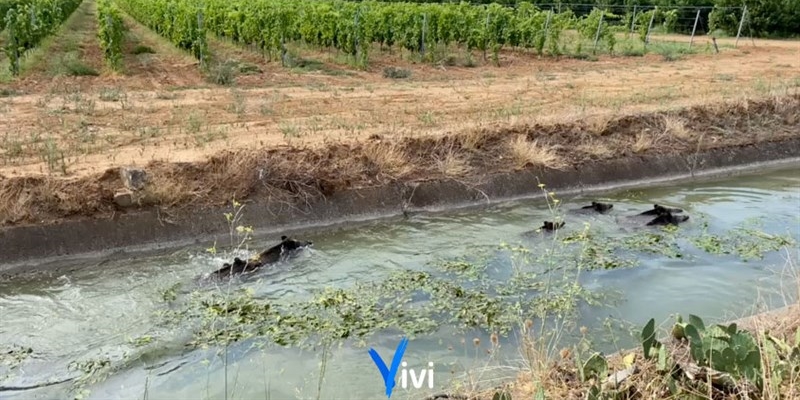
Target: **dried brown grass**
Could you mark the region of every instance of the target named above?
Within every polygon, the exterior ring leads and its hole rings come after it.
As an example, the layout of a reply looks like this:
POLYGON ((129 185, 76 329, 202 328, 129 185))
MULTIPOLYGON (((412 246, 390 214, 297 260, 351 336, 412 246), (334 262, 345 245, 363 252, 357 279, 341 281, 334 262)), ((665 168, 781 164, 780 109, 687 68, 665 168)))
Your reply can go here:
POLYGON ((471 171, 471 167, 467 159, 456 151, 452 149, 447 150, 435 160, 438 171, 445 176, 452 177, 465 176, 471 171))
POLYGON ((616 116, 608 114, 602 114, 591 116, 586 118, 584 123, 585 129, 587 132, 594 136, 601 136, 605 134, 608 130, 613 120, 616 116))
MULTIPOLYGON (((270 198, 280 196, 288 201, 300 201, 350 188, 383 184, 393 179, 425 179, 453 176, 471 177, 475 173, 489 173, 532 166, 560 169, 595 158, 606 159, 622 155, 629 151, 658 153, 677 149, 674 145, 682 136, 691 134, 686 126, 693 126, 705 138, 695 146, 678 150, 701 151, 709 142, 716 146, 737 145, 762 139, 779 140, 797 136, 796 122, 800 120, 800 95, 695 107, 676 111, 622 116, 612 120, 603 115, 589 121, 557 122, 551 125, 487 126, 444 136, 398 138, 372 144, 330 143, 323 147, 306 147, 279 146, 222 152, 202 162, 190 163, 152 162, 145 167, 152 180, 146 205, 156 205, 167 208, 193 205, 216 206, 233 198, 244 199, 256 192, 270 198), (527 137, 539 137, 532 141, 527 137)), ((112 199, 114 191, 119 188, 118 173, 112 181, 103 174, 76 178, 54 177, 26 177, 0 178, 0 219, 6 225, 23 222, 36 223, 74 216, 107 217, 118 210, 112 199)))
POLYGON ((193 197, 201 195, 199 193, 186 187, 179 177, 172 175, 155 175, 142 191, 142 193, 135 196, 141 205, 157 205, 165 207, 171 207, 184 202, 193 197))
POLYGON ((363 146, 362 151, 364 156, 371 162, 378 167, 381 172, 392 177, 399 178, 406 176, 413 171, 413 167, 409 163, 409 158, 406 150, 402 148, 399 144, 393 142, 391 143, 380 142, 378 143, 369 143, 363 146))
POLYGON ((477 129, 473 128, 465 131, 465 132, 458 136, 459 141, 462 148, 468 150, 479 150, 485 145, 489 138, 488 137, 489 135, 482 129, 477 129))
POLYGON ((607 159, 612 157, 616 153, 611 147, 600 141, 593 140, 586 143, 582 144, 577 147, 577 150, 582 153, 587 154, 595 158, 602 159, 607 159))
POLYGON ((556 169, 562 169, 568 165, 563 158, 559 156, 554 147, 541 144, 536 140, 530 141, 523 135, 518 135, 509 142, 509 148, 511 159, 515 168, 521 169, 530 166, 541 166, 556 169))
POLYGON ((635 136, 637 137, 631 146, 632 149, 636 154, 645 152, 653 147, 655 143, 653 136, 648 132, 641 132, 635 136))
POLYGON ((690 142, 696 140, 696 135, 687 128, 685 119, 674 115, 665 115, 663 119, 664 127, 664 134, 673 136, 681 140, 690 142))

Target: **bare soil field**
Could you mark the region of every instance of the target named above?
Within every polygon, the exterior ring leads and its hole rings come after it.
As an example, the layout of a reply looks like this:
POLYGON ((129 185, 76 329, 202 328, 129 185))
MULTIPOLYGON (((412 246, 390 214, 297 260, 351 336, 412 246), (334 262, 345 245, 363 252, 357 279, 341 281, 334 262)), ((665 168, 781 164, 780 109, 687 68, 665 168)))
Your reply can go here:
POLYGON ((0 222, 12 224, 48 221, 72 215, 93 215, 114 211, 113 194, 117 184, 116 166, 143 166, 151 176, 150 195, 142 204, 169 206, 217 202, 248 195, 256 179, 270 178, 269 184, 288 192, 313 191, 321 193, 394 179, 462 178, 476 174, 537 165, 553 168, 573 167, 583 160, 610 158, 647 152, 692 151, 710 146, 731 145, 756 140, 774 140, 799 134, 800 41, 742 39, 734 49, 732 39, 718 39, 720 53, 711 52, 708 37, 694 38, 694 55, 675 51, 688 45, 686 37, 656 37, 645 56, 540 57, 528 52, 502 51, 498 66, 476 53, 466 62, 462 50, 452 49, 452 58, 438 64, 419 62, 407 53, 373 50, 368 69, 356 69, 334 52, 294 46, 290 68, 268 60, 255 51, 217 39, 209 39, 214 62, 226 62, 205 75, 193 59, 127 16, 124 70, 116 73, 105 68, 97 38, 94 2, 85 2, 65 24, 62 31, 30 56, 20 77, 5 77, 0 89, 0 222), (390 66, 409 76, 401 78, 385 71, 390 66))

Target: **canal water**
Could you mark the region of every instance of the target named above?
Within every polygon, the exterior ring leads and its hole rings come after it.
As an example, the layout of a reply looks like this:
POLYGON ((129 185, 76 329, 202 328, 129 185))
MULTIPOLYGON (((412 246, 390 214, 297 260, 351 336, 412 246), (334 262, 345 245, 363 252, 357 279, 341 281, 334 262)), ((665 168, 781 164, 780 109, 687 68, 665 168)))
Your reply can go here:
MULTIPOLYGON (((418 214, 305 235, 297 238, 314 241, 313 248, 290 260, 228 283, 210 281, 202 277, 234 257, 224 243, 216 243, 216 253, 207 251, 210 245, 178 249, 167 254, 118 260, 92 259, 73 261, 73 272, 0 281, 0 399, 61 399, 79 397, 94 399, 317 399, 380 399, 386 396, 381 375, 367 350, 374 347, 388 366, 404 331, 388 322, 361 339, 355 336, 323 346, 281 346, 255 335, 221 347, 207 341, 193 347, 199 331, 215 325, 177 316, 198 294, 221 293, 225 296, 243 296, 237 289, 249 288, 252 301, 268 300, 293 312, 319 298, 319 290, 349 289, 355 304, 372 295, 371 289, 398 272, 423 272, 440 277, 439 283, 463 288, 469 313, 496 299, 504 305, 495 317, 508 327, 460 324, 458 312, 438 313, 436 307, 447 309, 450 299, 434 303, 415 293, 406 304, 432 329, 412 335, 404 354, 406 374, 427 372, 421 389, 415 389, 408 374, 405 389, 399 380, 391 398, 418 398, 459 385, 487 388, 525 368, 519 340, 526 320, 540 321, 530 307, 550 304, 549 321, 558 322, 560 314, 573 316, 574 326, 586 326, 596 348, 609 352, 636 344, 629 335, 651 318, 667 324, 672 314, 695 314, 714 322, 731 319, 751 311, 756 304, 776 305, 797 296, 798 246, 800 235, 800 165, 719 179, 610 192, 590 197, 547 198, 545 186, 540 197, 482 208, 432 214, 418 214), (655 204, 681 208, 690 219, 673 230, 645 225, 650 219, 632 217, 655 204), (615 204, 608 214, 574 211, 594 200, 615 204), (557 233, 536 232, 543 222, 559 214, 566 223, 557 233), (494 347, 490 333, 500 332, 494 347)), ((279 242, 272 236, 251 239, 252 252, 240 248, 235 254, 246 256, 279 242)), ((576 336, 565 334, 556 348, 574 342, 576 336)), ((256 325, 283 324, 271 316, 256 325)), ((479 321, 488 312, 476 311, 479 321)))

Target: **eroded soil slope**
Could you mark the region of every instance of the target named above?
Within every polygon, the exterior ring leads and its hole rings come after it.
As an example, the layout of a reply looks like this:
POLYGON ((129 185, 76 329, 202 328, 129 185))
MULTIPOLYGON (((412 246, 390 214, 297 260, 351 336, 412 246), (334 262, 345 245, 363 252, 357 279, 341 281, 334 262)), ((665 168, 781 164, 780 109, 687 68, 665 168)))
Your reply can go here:
MULTIPOLYGON (((349 188, 377 185, 398 180, 407 181, 444 178, 457 179, 467 183, 479 181, 486 174, 525 168, 577 168, 590 161, 654 154, 688 154, 705 149, 781 140, 800 136, 800 95, 788 95, 691 107, 675 111, 632 114, 609 119, 585 119, 557 124, 521 124, 508 129, 478 128, 443 136, 401 138, 376 135, 364 141, 337 142, 324 146, 283 146, 225 151, 201 162, 187 163, 153 161, 144 166, 150 178, 140 202, 142 207, 157 206, 167 210, 189 206, 221 205, 234 198, 243 200, 254 193, 292 201, 302 201, 349 188)), ((4 225, 48 222, 71 216, 106 216, 123 211, 114 201, 114 194, 122 185, 117 168, 110 168, 104 172, 82 175, 72 178, 47 176, 7 177, 0 181, 0 218, 4 225)))

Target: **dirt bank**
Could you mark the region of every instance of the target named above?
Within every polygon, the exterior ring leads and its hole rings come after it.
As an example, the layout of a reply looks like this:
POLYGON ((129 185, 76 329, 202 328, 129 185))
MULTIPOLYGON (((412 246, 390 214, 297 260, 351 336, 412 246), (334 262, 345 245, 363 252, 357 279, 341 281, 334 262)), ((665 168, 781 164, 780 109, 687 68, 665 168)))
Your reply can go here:
POLYGON ((443 137, 393 139, 376 137, 366 141, 310 148, 285 147, 224 153, 199 163, 152 162, 144 168, 149 177, 136 205, 123 207, 114 202, 114 194, 123 187, 117 168, 77 178, 27 177, 4 178, 0 183, 0 216, 3 222, 0 238, 5 263, 45 257, 56 257, 121 247, 180 241, 188 243, 229 232, 222 213, 228 211, 231 199, 250 202, 245 220, 259 229, 288 229, 377 215, 398 215, 402 210, 480 202, 530 194, 540 181, 557 190, 666 177, 751 163, 800 157, 800 95, 692 107, 672 112, 656 112, 599 120, 583 120, 551 125, 520 126, 514 129, 480 129, 443 137))
MULTIPOLYGON (((266 60, 260 52, 212 39, 210 45, 215 58, 227 60, 248 72, 237 73, 225 86, 203 75, 191 55, 128 18, 123 72, 104 70, 92 2, 85 2, 54 40, 27 59, 31 66, 19 77, 0 88, 0 176, 21 177, 48 175, 78 177, 127 164, 143 166, 152 161, 201 162, 224 151, 292 145, 320 148, 333 143, 363 141, 375 134, 391 138, 443 136, 474 129, 566 122, 602 114, 599 124, 611 116, 657 111, 776 93, 797 92, 800 82, 800 41, 774 40, 741 40, 734 49, 735 40, 719 38, 720 52, 712 50, 710 37, 695 37, 692 51, 688 53, 689 36, 652 36, 646 55, 623 56, 627 44, 640 51, 640 40, 620 38, 616 55, 543 57, 520 50, 501 50, 498 66, 477 53, 466 63, 466 49, 450 48, 441 53, 447 63, 422 61, 405 51, 385 51, 376 46, 370 53, 370 66, 365 70, 355 68, 335 52, 299 46, 290 49, 297 61, 291 68, 266 60), (404 70, 411 76, 397 79, 384 75, 384 67, 404 70), (98 73, 79 76, 64 65, 98 73)), ((580 42, 566 41, 571 47, 580 42)))
MULTIPOLYGON (((167 214, 190 207, 220 206, 234 199, 280 199, 295 205, 349 189, 379 186, 396 182, 410 183, 429 180, 452 179, 471 185, 479 184, 487 175, 533 167, 565 171, 585 168, 589 164, 605 160, 673 154, 689 155, 704 150, 778 141, 800 137, 800 95, 692 107, 674 112, 658 112, 547 125, 520 126, 513 129, 479 129, 443 137, 394 139, 375 136, 363 142, 333 144, 322 148, 280 147, 263 150, 230 151, 211 157, 208 161, 193 163, 150 162, 144 169, 150 177, 138 209, 158 207, 167 214)), ((114 192, 123 187, 116 167, 103 173, 77 178, 37 177, 11 177, 0 180, 0 220, 3 226, 52 223, 71 217, 108 218, 127 211, 114 204, 114 192)))

